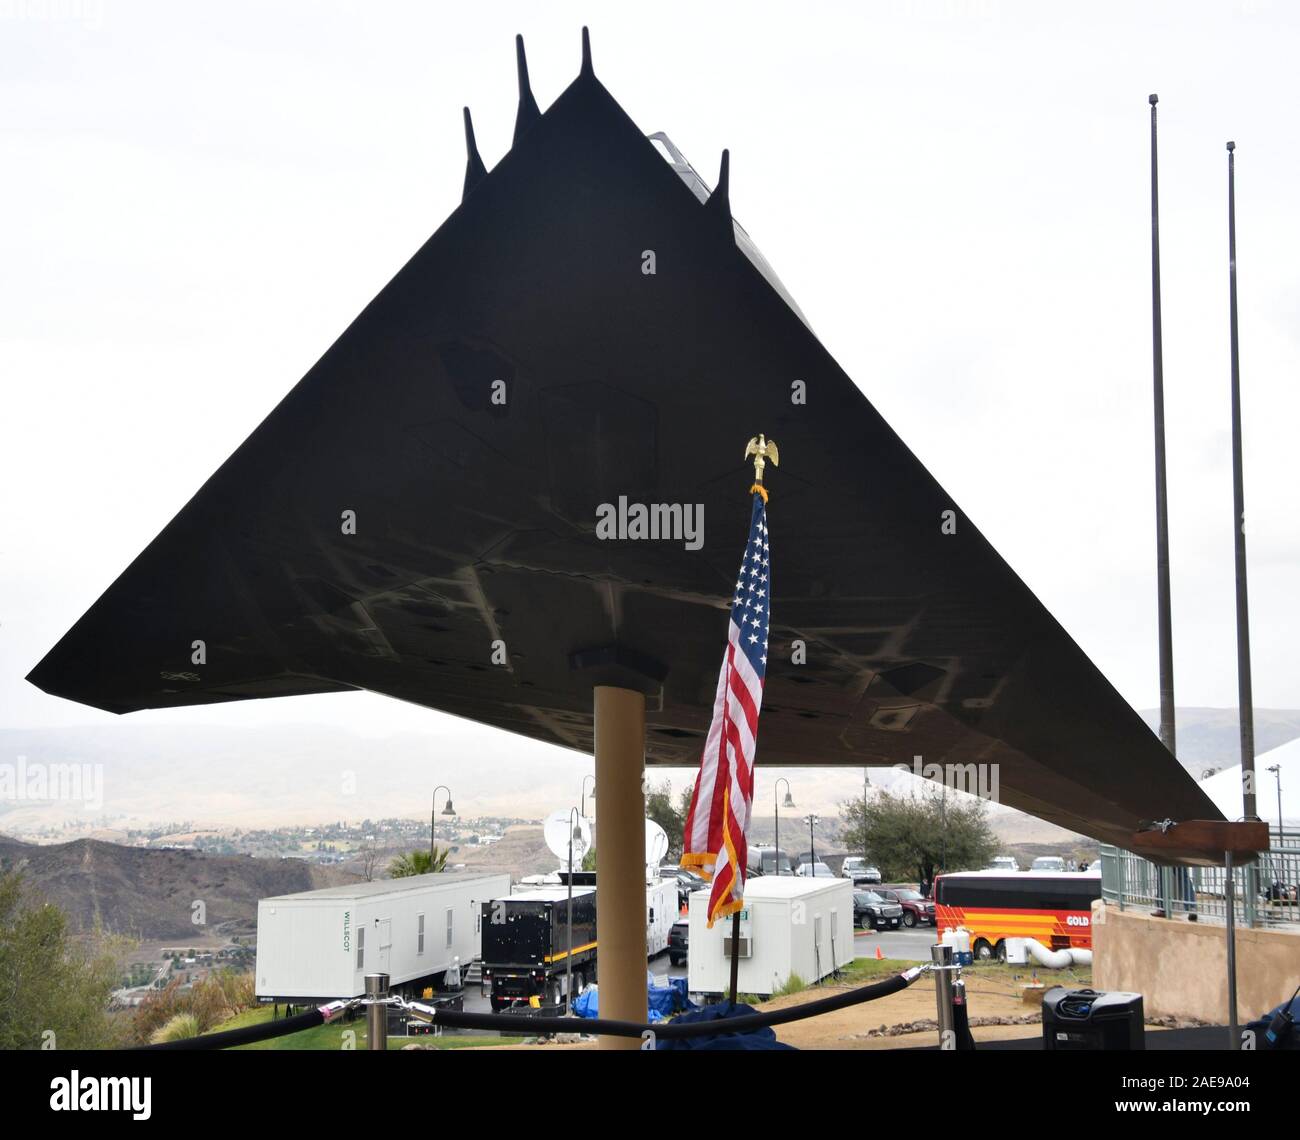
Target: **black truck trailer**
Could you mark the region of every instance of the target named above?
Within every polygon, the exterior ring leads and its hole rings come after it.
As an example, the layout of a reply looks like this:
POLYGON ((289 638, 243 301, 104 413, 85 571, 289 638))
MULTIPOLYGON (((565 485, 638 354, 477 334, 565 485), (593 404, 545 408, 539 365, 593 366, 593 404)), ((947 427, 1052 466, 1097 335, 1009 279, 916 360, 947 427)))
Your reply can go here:
POLYGON ((568 887, 535 889, 482 903, 482 991, 490 996, 493 1010, 498 1012, 520 1007, 563 1005, 587 983, 596 980, 596 891, 590 887, 573 887, 572 960, 573 994, 568 994, 569 939, 568 935, 568 887))

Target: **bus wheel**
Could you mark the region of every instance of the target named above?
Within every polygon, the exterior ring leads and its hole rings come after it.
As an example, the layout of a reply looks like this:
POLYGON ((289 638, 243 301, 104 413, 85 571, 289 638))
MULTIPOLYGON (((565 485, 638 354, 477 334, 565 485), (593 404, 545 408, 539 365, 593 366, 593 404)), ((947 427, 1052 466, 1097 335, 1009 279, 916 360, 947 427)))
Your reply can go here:
POLYGON ((1004 940, 999 939, 993 947, 993 956, 996 961, 1004 963, 1006 960, 1006 946, 1004 940))
POLYGON ((983 961, 991 960, 994 956, 993 948, 987 940, 981 938, 976 940, 973 946, 973 955, 975 959, 983 961))

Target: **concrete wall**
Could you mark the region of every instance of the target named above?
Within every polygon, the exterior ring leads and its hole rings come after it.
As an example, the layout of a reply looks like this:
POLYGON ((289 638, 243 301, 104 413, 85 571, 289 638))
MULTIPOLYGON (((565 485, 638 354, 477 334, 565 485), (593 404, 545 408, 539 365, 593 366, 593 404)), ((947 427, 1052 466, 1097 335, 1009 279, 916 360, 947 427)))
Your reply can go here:
MULTIPOLYGON (((1225 928, 1221 925, 1177 919, 1160 919, 1098 901, 1093 904, 1092 932, 1094 956, 1093 987, 1143 993, 1145 1014, 1190 1017, 1214 1024, 1228 1023, 1225 928)), ((1236 928, 1237 979, 1239 1022, 1244 1024, 1287 999, 1300 981, 1300 932, 1236 928)))

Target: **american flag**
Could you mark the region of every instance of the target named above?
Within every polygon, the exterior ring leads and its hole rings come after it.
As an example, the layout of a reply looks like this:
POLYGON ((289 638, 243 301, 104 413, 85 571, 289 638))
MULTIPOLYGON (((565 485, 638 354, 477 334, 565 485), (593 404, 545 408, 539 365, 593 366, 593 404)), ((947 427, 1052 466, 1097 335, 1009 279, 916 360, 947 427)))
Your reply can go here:
POLYGON ((765 496, 755 488, 749 539, 736 583, 730 615, 728 641, 719 676, 711 721, 685 827, 683 866, 696 866, 712 884, 707 925, 742 908, 747 852, 746 832, 753 798, 753 769, 767 658, 771 589, 769 546, 765 496))

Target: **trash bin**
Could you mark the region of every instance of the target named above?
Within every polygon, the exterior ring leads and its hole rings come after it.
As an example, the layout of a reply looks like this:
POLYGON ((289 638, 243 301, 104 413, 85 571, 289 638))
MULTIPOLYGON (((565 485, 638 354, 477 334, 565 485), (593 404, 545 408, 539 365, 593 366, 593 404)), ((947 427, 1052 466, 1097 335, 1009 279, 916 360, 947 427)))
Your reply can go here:
POLYGON ((1090 989, 1072 990, 1057 985, 1044 994, 1042 1016, 1044 1050, 1090 1051, 1099 1050, 1128 1051, 1145 1050, 1143 995, 1129 992, 1100 992, 1090 989))

